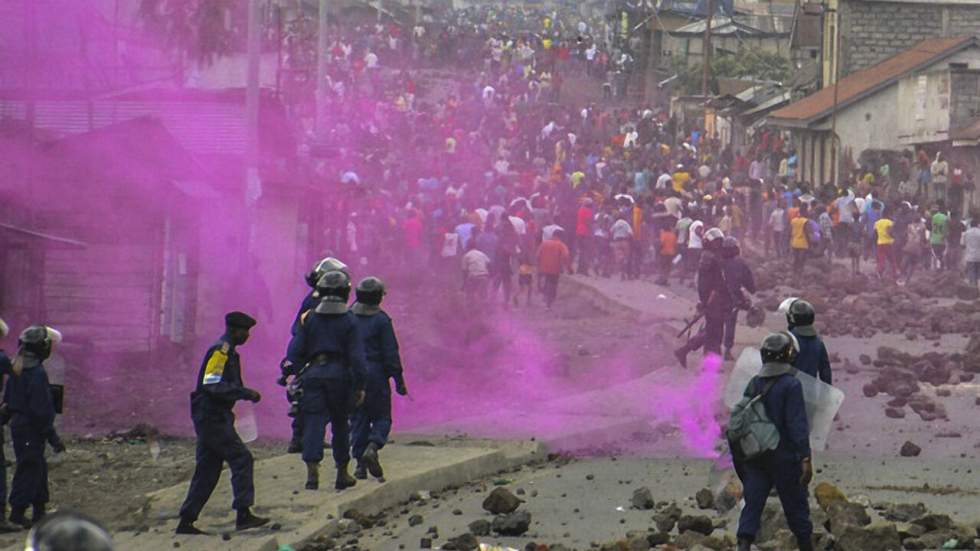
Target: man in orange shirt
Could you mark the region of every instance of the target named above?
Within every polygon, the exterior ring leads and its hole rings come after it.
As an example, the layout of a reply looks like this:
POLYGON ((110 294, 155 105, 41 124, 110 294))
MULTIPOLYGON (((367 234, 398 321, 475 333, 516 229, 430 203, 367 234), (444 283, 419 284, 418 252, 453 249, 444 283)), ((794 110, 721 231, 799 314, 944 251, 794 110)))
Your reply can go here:
POLYGON ((568 248, 561 240, 563 230, 555 230, 550 239, 543 241, 538 249, 537 256, 538 274, 543 280, 543 290, 546 306, 549 311, 557 295, 558 280, 562 270, 568 267, 570 263, 570 253, 568 248))

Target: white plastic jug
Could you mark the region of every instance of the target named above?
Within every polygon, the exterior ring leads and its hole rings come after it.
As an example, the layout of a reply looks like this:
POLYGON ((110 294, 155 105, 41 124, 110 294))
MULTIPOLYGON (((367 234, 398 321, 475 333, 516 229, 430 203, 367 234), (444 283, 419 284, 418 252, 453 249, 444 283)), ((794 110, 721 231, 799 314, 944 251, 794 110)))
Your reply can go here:
POLYGON ((258 438, 258 426, 253 403, 245 401, 239 401, 235 407, 235 429, 242 441, 246 443, 254 441, 258 438))

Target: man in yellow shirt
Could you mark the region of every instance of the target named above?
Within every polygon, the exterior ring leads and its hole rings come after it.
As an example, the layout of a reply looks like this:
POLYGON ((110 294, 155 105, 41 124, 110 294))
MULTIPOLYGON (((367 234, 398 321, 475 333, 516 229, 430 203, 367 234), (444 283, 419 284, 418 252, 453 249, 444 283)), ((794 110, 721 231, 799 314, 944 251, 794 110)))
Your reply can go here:
POLYGON ((876 237, 876 249, 877 271, 879 278, 884 277, 886 269, 889 270, 892 278, 897 277, 897 265, 895 257, 894 246, 895 240, 893 234, 894 223, 887 215, 884 206, 876 202, 875 208, 880 210, 880 217, 874 225, 876 237))
POLYGON ((798 282, 803 274, 806 259, 809 254, 809 238, 807 234, 808 214, 808 209, 806 204, 802 204, 799 209, 799 214, 790 221, 790 245, 792 249, 794 280, 798 282))
POLYGON ((682 165, 678 165, 676 170, 672 176, 674 192, 680 193, 684 193, 687 183, 692 179, 690 175, 682 165))

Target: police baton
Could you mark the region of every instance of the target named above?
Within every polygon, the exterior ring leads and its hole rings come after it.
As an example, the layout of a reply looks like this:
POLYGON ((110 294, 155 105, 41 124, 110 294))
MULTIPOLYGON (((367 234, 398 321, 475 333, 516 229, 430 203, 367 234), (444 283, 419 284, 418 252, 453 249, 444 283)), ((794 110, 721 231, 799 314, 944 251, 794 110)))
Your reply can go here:
POLYGON ((695 315, 677 335, 677 339, 678 338, 682 337, 685 333, 689 333, 695 324, 703 318, 704 314, 700 312, 695 315))

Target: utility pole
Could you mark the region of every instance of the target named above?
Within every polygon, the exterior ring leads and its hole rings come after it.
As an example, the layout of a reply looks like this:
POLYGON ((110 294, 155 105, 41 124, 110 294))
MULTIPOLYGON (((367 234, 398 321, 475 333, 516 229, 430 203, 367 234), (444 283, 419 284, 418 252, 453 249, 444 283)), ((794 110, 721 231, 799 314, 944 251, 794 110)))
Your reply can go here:
POLYGON ((326 115, 326 79, 328 60, 328 0, 319 0, 318 22, 317 63, 317 83, 315 88, 316 102, 314 128, 318 136, 324 130, 326 115))
POLYGON ((838 186, 840 161, 840 141, 836 133, 837 123, 838 97, 840 70, 841 42, 841 35, 840 20, 837 9, 830 10, 834 17, 834 50, 832 62, 833 86, 834 85, 831 128, 831 135, 833 142, 833 183, 835 188, 838 186))
POLYGON ((248 0, 247 45, 247 71, 245 111, 246 135, 245 160, 245 202, 247 209, 245 238, 242 243, 241 252, 241 266, 243 270, 248 268, 248 259, 255 235, 256 225, 255 205, 262 194, 261 182, 259 172, 259 117, 260 85, 261 27, 260 0, 248 0))
POLYGON ((710 68, 712 53, 712 21, 715 8, 714 0, 708 0, 708 10, 702 48, 703 52, 702 94, 706 104, 710 93, 710 68))

